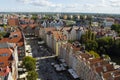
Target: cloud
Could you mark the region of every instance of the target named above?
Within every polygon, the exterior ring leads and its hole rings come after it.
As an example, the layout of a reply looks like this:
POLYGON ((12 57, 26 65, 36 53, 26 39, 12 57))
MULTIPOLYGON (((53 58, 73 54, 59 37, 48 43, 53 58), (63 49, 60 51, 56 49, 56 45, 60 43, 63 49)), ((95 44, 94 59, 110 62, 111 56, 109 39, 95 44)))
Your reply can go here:
POLYGON ((29 0, 16 0, 23 3, 29 3, 31 1, 29 0))
POLYGON ((112 12, 120 13, 119 11, 120 7, 120 0, 96 0, 98 1, 94 0, 89 0, 91 1, 85 0, 61 0, 57 1, 57 0, 53 2, 53 0, 15 0, 24 4, 32 5, 29 10, 32 11, 41 11, 56 12, 94 12, 92 13, 96 12, 99 13, 97 12, 106 13, 114 13, 112 12))
POLYGON ((120 7, 120 0, 110 0, 109 3, 110 1, 110 6, 115 7, 120 7))
POLYGON ((23 3, 25 3, 30 4, 35 6, 46 7, 61 7, 62 4, 56 4, 52 2, 51 2, 48 0, 16 0, 23 3))
POLYGON ((30 4, 37 6, 41 6, 52 7, 56 5, 54 4, 53 3, 48 1, 49 0, 34 0, 33 2, 32 0, 30 4))

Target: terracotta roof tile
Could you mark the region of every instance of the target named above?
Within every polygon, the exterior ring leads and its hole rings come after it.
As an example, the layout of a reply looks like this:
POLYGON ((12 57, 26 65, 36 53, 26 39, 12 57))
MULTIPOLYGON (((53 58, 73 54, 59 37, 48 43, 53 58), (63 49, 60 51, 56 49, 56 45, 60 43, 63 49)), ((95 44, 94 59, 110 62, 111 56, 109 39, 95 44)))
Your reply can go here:
POLYGON ((120 80, 120 74, 119 76, 117 76, 113 79, 116 80, 120 80))
POLYGON ((44 28, 44 29, 46 32, 51 31, 55 31, 56 29, 52 27, 48 27, 50 28, 44 28))
POLYGON ((18 19, 13 18, 9 18, 11 19, 8 19, 8 25, 11 26, 18 26, 19 22, 18 19))
POLYGON ((115 70, 112 64, 106 64, 106 65, 98 67, 95 67, 96 72, 99 73, 103 72, 104 74, 106 72, 115 70), (106 67, 106 71, 104 71, 104 67, 106 67))
POLYGON ((12 38, 4 38, 0 40, 0 42, 5 42, 14 43, 18 43, 18 46, 22 46, 24 44, 22 43, 23 41, 22 33, 18 30, 16 31, 11 33, 10 36, 12 38), (16 38, 15 36, 16 34, 16 38))
POLYGON ((62 31, 63 30, 67 30, 66 31, 71 29, 71 27, 63 27, 62 31))
POLYGON ((85 58, 86 60, 92 57, 92 56, 86 53, 83 53, 78 56, 80 57, 81 55, 81 58, 85 58))
POLYGON ((120 78, 120 70, 112 70, 114 71, 109 71, 103 74, 103 77, 108 80, 108 79, 113 78, 114 75, 114 80, 115 80, 116 77, 116 80, 118 79, 119 76, 120 78))
POLYGON ((9 48, 0 48, 0 63, 4 63, 2 64, 0 64, 1 67, 5 67, 10 65, 9 62, 9 60, 13 59, 11 58, 12 56, 13 50, 9 48))
POLYGON ((66 36, 65 36, 59 31, 51 31, 51 32, 53 36, 56 40, 66 40, 66 36))
POLYGON ((108 64, 109 64, 109 62, 102 59, 103 60, 99 60, 89 64, 92 66, 90 67, 95 66, 95 67, 102 66, 108 64))
POLYGON ((93 64, 101 61, 102 60, 104 59, 98 58, 94 58, 92 59, 87 60, 91 63, 89 64, 93 64))
POLYGON ((25 44, 23 42, 19 42, 16 44, 20 47, 21 47, 25 44))

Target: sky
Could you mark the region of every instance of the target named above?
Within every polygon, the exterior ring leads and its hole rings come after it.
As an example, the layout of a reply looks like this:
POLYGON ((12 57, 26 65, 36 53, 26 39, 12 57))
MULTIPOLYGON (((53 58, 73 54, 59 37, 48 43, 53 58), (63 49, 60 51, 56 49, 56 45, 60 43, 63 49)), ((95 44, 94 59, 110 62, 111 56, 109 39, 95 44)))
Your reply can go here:
POLYGON ((0 0, 0 12, 78 12, 82 13, 80 12, 85 13, 107 13, 120 14, 120 0, 0 0))

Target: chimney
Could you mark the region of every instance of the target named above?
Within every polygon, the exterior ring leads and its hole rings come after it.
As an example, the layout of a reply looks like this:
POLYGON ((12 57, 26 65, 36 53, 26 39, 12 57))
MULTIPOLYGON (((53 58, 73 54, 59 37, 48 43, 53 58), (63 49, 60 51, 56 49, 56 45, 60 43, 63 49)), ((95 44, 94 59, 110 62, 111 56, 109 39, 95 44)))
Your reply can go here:
POLYGON ((114 73, 112 71, 111 76, 114 78, 115 77, 114 73))
POLYGON ((107 70, 106 66, 103 67, 104 72, 108 71, 107 70))
POLYGON ((101 66, 99 62, 97 64, 99 68, 101 66))

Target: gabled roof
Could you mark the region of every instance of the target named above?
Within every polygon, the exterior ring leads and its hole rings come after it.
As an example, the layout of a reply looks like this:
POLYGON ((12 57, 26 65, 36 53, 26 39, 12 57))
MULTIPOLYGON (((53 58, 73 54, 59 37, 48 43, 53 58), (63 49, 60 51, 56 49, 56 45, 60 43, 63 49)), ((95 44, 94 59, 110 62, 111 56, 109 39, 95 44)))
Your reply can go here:
POLYGON ((95 71, 100 74, 102 73, 100 72, 105 73, 106 72, 115 70, 113 65, 111 64, 107 64, 99 67, 95 67, 95 71), (106 70, 105 72, 104 68, 105 66, 106 70))
POLYGON ((60 30, 63 31, 68 31, 72 28, 70 27, 64 27, 60 30))
POLYGON ((19 30, 16 30, 15 32, 11 32, 11 34, 10 34, 9 38, 4 38, 0 40, 0 43, 4 43, 5 42, 5 43, 8 42, 8 43, 18 43, 18 46, 20 46, 24 44, 22 43, 21 42, 23 42, 23 37, 22 37, 22 33, 19 30), (20 43, 19 43, 20 42, 20 43))
POLYGON ((59 31, 51 31, 53 35, 53 37, 57 40, 66 40, 67 39, 66 36, 65 36, 59 31))
POLYGON ((12 57, 13 49, 9 48, 0 48, 0 64, 1 62, 0 66, 3 67, 5 67, 10 65, 9 61, 12 61, 14 59, 12 58, 13 56, 12 57))
POLYGON ((49 28, 44 28, 44 29, 46 32, 51 31, 55 31, 57 29, 53 27, 47 27, 49 28))
POLYGON ((79 54, 79 56, 80 58, 88 60, 90 58, 92 58, 92 56, 87 53, 81 53, 83 54, 79 54))
POLYGON ((106 80, 114 78, 114 80, 119 80, 120 78, 120 70, 118 69, 116 70, 110 71, 103 74, 103 78, 108 79, 106 80))

